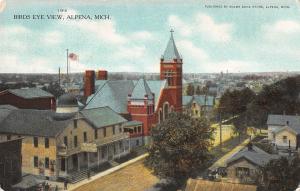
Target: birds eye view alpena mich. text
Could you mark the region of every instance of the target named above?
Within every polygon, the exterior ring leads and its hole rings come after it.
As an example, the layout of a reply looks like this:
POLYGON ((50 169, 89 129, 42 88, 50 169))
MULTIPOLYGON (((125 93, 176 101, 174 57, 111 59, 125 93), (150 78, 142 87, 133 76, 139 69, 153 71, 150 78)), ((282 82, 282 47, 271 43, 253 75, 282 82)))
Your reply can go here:
POLYGON ((95 0, 25 0, 0 0, 0 191, 222 191, 300 191, 300 0, 95 0))

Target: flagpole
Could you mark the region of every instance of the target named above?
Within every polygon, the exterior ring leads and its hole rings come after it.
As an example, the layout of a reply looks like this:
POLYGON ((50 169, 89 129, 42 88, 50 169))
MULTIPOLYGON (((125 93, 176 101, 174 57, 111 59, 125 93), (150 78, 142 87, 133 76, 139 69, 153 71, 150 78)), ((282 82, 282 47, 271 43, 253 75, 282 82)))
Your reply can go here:
POLYGON ((67 77, 69 80, 69 66, 68 65, 69 65, 68 61, 69 63, 68 56, 69 56, 68 53, 68 49, 66 49, 67 54, 67 77))

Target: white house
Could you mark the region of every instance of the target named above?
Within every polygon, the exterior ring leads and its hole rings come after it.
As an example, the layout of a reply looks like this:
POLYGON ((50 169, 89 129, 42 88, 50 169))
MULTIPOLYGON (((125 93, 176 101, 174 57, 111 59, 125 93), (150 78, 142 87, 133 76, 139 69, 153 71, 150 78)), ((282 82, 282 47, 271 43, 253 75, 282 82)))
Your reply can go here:
POLYGON ((299 147, 300 145, 300 116, 284 115, 268 115, 268 119, 267 123, 268 127, 268 140, 275 146, 280 149, 284 149, 288 148, 295 149, 299 147))

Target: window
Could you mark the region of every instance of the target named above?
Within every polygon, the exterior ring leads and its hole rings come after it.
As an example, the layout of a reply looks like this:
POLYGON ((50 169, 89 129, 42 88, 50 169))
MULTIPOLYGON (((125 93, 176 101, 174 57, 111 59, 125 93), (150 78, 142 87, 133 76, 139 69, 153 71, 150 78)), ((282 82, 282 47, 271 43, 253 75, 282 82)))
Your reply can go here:
POLYGON ((287 143, 287 136, 283 136, 283 143, 287 143))
POLYGON ((196 103, 193 103, 193 107, 196 107, 196 103))
POLYGON ((103 137, 106 137, 106 128, 103 128, 103 137))
POLYGON ((34 156, 34 167, 36 167, 37 169, 38 165, 38 157, 36 156, 34 156))
POLYGON ((77 140, 77 136, 74 136, 74 147, 77 147, 78 143, 77 140))
POLYGON ((113 136, 115 133, 115 126, 113 126, 113 136))
POLYGON ((122 133, 122 129, 123 128, 119 127, 119 133, 122 133))
POLYGON ((138 132, 141 133, 141 126, 138 126, 138 132))
POLYGON ((38 137, 34 137, 33 139, 34 143, 34 147, 38 147, 38 137))
POLYGON ((7 135, 7 140, 11 140, 11 135, 7 135))
POLYGON ((68 137, 66 136, 64 136, 64 142, 65 146, 68 146, 68 137))
POLYGON ((113 146, 114 154, 118 154, 117 153, 116 145, 114 143, 113 146))
POLYGON ((136 140, 136 146, 139 146, 139 140, 136 140))
POLYGON ((137 133, 137 127, 134 127, 134 133, 137 133))
POLYGON ((98 133, 97 129, 95 129, 94 134, 94 139, 98 139, 98 133))
POLYGON ((45 138, 45 148, 49 148, 49 138, 45 138))
POLYGON ((84 132, 83 135, 84 142, 87 142, 87 132, 84 132))
POLYGON ((123 146, 123 142, 121 141, 119 141, 119 149, 121 150, 123 146))
POLYGON ((102 155, 102 159, 104 159, 106 155, 107 152, 106 147, 102 147, 101 149, 102 155))
POLYGON ((45 159, 45 168, 48 169, 49 169, 49 158, 47 156, 45 159))
POLYGON ((237 167, 236 170, 236 176, 240 178, 242 178, 246 176, 249 176, 250 174, 250 169, 248 168, 241 167, 237 167))
POLYGON ((77 119, 75 119, 74 122, 74 128, 77 128, 77 119))

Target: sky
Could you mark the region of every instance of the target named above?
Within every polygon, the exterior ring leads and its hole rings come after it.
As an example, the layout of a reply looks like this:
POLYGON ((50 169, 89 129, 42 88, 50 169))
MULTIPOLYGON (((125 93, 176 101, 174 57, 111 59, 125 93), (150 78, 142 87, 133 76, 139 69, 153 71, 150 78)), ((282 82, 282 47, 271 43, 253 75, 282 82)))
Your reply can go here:
POLYGON ((90 1, 70 0, 61 1, 31 0, 24 1, 8 0, 0 0, 0 73, 57 73, 60 66, 64 73, 66 69, 66 49, 69 49, 69 53, 75 53, 80 58, 76 61, 70 61, 70 72, 83 72, 88 69, 104 69, 110 72, 159 72, 159 63, 170 36, 170 29, 174 29, 174 38, 178 49, 183 59, 183 71, 187 73, 242 72, 275 72, 300 71, 300 0, 213 0, 168 0, 164 1, 154 0, 150 1, 142 0, 123 1, 115 0, 90 1), (58 20, 45 19, 41 20, 32 19, 32 15, 49 15, 62 14, 65 19, 69 15, 109 15, 110 19, 102 20, 88 19, 74 20, 70 19, 58 20), (249 5, 264 6, 264 8, 208 8, 207 5, 249 5), (14 19, 14 15, 30 15, 31 19, 14 19), (266 8, 272 5, 289 6, 289 8, 266 8), (58 9, 64 9, 68 12, 58 12, 58 9))

